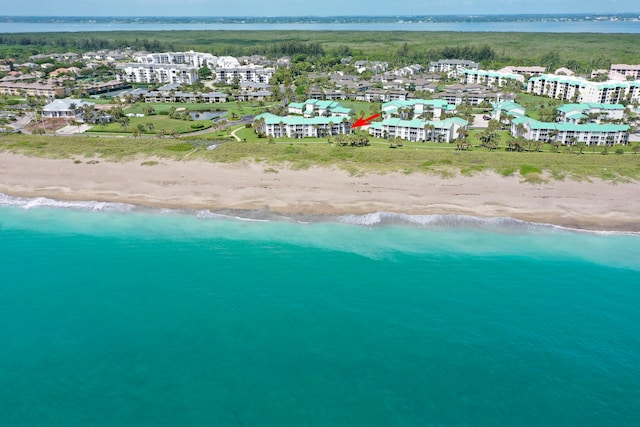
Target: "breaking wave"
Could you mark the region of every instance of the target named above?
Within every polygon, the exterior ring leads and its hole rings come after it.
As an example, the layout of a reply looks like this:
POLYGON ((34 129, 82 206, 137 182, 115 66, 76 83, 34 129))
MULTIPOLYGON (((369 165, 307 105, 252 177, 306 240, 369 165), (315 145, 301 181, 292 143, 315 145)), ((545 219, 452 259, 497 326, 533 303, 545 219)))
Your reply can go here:
POLYGON ((576 229, 550 224, 529 222, 508 217, 479 217, 468 215, 446 214, 417 215, 389 212, 377 212, 360 215, 353 214, 345 215, 284 215, 265 210, 226 210, 212 211, 207 209, 197 210, 161 208, 153 208, 124 203, 93 201, 77 201, 57 200, 44 197, 31 198, 10 196, 0 193, 0 206, 11 206, 26 209, 48 208, 55 209, 66 209, 83 211, 124 213, 131 212, 141 212, 159 215, 188 215, 203 220, 231 220, 251 222, 268 222, 273 221, 306 224, 334 222, 365 227, 380 227, 397 225, 436 229, 461 227, 474 229, 526 231, 534 232, 539 231, 577 232, 618 235, 640 235, 638 232, 620 231, 600 231, 576 229))

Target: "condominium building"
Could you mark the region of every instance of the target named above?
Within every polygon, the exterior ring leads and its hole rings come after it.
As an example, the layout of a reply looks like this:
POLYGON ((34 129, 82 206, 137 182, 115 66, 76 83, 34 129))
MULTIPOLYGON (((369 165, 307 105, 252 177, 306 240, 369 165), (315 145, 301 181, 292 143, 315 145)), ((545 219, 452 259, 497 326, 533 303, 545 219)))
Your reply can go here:
POLYGON ((449 113, 457 111, 455 105, 448 104, 447 101, 439 99, 430 100, 420 99, 413 99, 411 100, 399 100, 387 102, 382 105, 382 114, 385 119, 397 117, 405 119, 413 119, 427 116, 431 119, 440 119, 444 111, 449 113))
POLYGON ((188 65, 160 64, 125 63, 127 64, 117 64, 116 69, 117 79, 130 82, 143 83, 165 83, 192 84, 198 81, 198 68, 188 65))
POLYGON ((584 143, 587 145, 601 145, 628 144, 629 130, 629 126, 625 125, 601 124, 585 124, 541 122, 527 117, 521 117, 512 120, 511 129, 512 136, 517 137, 522 137, 528 140, 534 140, 546 142, 559 142, 564 145, 572 145, 578 143, 584 143))
POLYGON ((69 89, 63 86, 57 85, 50 83, 31 83, 15 81, 0 81, 0 95, 17 96, 43 96, 47 98, 61 97, 66 95, 69 93, 69 89))
POLYGON ((290 103, 288 106, 288 112, 291 114, 301 115, 305 117, 314 117, 318 116, 329 117, 344 117, 349 118, 354 112, 352 109, 346 108, 338 102, 332 101, 326 101, 314 99, 309 99, 301 103, 290 103))
POLYGON ((620 104, 583 103, 585 104, 565 104, 557 109, 558 113, 557 121, 576 124, 584 123, 589 121, 599 123, 603 120, 623 120, 625 107, 620 104))
POLYGON ((532 76, 544 74, 547 68, 540 66, 508 66, 498 70, 501 72, 516 74, 524 75, 528 75, 532 76))
POLYGON ((351 133, 351 122, 345 117, 311 117, 289 116, 280 116, 269 113, 264 113, 255 117, 255 123, 257 127, 257 131, 271 137, 284 137, 295 138, 314 137, 331 136, 351 133))
POLYGON ((639 81, 631 82, 610 81, 604 82, 592 82, 582 78, 557 75, 544 74, 530 79, 527 86, 527 91, 538 95, 547 96, 558 99, 576 101, 581 103, 617 104, 627 101, 640 100, 640 92, 636 89, 640 83, 639 81))
POLYGON ((540 76, 530 78, 527 85, 527 92, 533 93, 537 95, 566 100, 578 99, 581 86, 585 85, 589 83, 586 79, 562 75, 544 74, 540 76))
POLYGON ((246 66, 241 66, 225 68, 216 68, 214 71, 216 75, 215 81, 230 84, 237 80, 240 82, 247 81, 258 83, 269 83, 272 77, 275 72, 275 68, 266 67, 255 65, 250 65, 246 66))
POLYGON ((441 60, 430 62, 429 67, 429 72, 434 73, 439 73, 465 69, 470 70, 476 70, 479 68, 479 64, 475 62, 469 60, 449 59, 441 59, 441 60))
POLYGON ((404 120, 397 118, 390 118, 382 121, 372 123, 369 128, 369 133, 373 136, 379 138, 388 138, 392 139, 397 137, 409 141, 426 141, 451 142, 459 137, 459 129, 465 128, 469 123, 460 118, 452 118, 441 121, 431 121, 415 119, 413 120, 404 120))
POLYGON ((616 64, 612 64, 609 71, 618 73, 623 75, 628 78, 634 79, 640 79, 640 65, 616 64))
POLYGON ((513 73, 509 73, 490 70, 462 70, 463 78, 463 82, 466 84, 480 84, 491 87, 501 87, 510 82, 518 82, 524 85, 525 80, 523 75, 513 73))
POLYGON ((622 106, 617 106, 594 104, 568 104, 558 109, 560 123, 542 122, 526 116, 524 107, 511 101, 504 103, 498 103, 494 105, 493 117, 499 121, 504 113, 511 119, 511 135, 516 138, 521 137, 527 140, 533 140, 545 142, 559 142, 565 146, 582 142, 588 145, 601 145, 628 144, 629 126, 625 125, 586 123, 579 122, 589 117, 583 114, 586 111, 598 111, 603 113, 610 112, 617 117, 622 106))
POLYGON ((236 58, 229 56, 217 56, 207 53, 190 51, 186 52, 175 52, 153 53, 146 53, 133 55, 137 62, 145 64, 179 64, 188 65, 199 68, 206 67, 213 69, 220 67, 227 68, 240 66, 240 62, 236 58))

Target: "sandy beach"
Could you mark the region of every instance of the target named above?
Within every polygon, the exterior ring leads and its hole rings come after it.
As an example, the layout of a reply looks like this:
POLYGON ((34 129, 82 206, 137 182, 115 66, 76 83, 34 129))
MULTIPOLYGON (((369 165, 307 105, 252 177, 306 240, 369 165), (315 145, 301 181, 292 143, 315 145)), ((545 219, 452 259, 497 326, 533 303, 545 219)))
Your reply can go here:
POLYGON ((70 159, 54 159, 34 158, 0 152, 0 192, 11 196, 42 197, 65 200, 120 202, 156 207, 221 210, 226 209, 249 210, 267 209, 275 213, 288 214, 361 214, 384 211, 412 214, 459 214, 483 217, 508 217, 540 223, 547 223, 582 229, 640 231, 640 202, 637 183, 613 184, 596 179, 591 182, 553 181, 537 185, 522 183, 518 176, 505 177, 492 173, 444 178, 421 174, 371 174, 355 177, 340 169, 318 168, 298 170, 253 163, 220 164, 197 161, 177 161, 157 159, 158 165, 142 166, 143 160, 123 162, 110 162, 98 159, 82 159, 80 164, 70 159))

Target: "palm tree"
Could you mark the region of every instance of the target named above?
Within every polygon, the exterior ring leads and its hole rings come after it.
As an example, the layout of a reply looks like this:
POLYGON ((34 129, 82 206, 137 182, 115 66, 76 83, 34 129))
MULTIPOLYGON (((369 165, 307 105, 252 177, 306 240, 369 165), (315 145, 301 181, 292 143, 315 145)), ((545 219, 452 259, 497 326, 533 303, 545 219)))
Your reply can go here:
POLYGON ((467 130, 463 127, 461 127, 457 129, 456 133, 457 133, 459 138, 461 139, 465 139, 468 135, 468 134, 467 130))

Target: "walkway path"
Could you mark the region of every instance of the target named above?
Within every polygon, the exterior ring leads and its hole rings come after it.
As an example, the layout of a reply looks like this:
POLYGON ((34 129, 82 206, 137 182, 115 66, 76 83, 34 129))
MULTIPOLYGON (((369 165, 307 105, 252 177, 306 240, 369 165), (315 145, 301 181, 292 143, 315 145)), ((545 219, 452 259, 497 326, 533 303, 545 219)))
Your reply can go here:
POLYGON ((231 133, 231 136, 235 138, 237 141, 241 141, 241 138, 236 135, 236 132, 239 131, 239 130, 244 128, 245 127, 240 127, 236 129, 231 133))

